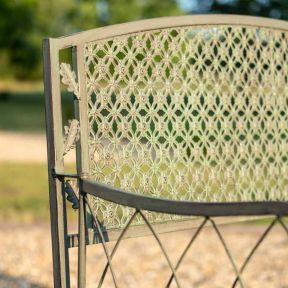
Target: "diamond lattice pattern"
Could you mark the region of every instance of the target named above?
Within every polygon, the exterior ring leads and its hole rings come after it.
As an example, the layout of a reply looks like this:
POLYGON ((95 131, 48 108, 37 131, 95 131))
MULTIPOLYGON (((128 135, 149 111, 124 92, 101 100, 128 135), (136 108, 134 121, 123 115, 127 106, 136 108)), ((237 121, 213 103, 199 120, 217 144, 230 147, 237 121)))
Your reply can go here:
MULTIPOLYGON (((90 136, 89 141, 91 177, 95 180, 134 192, 157 197, 195 201, 219 202, 234 201, 287 200, 288 190, 288 144, 287 140, 288 132, 287 42, 288 36, 286 32, 266 28, 231 26, 192 26, 142 32, 89 43, 85 45, 85 58, 90 136)), ((99 218, 109 227, 119 227, 124 226, 132 210, 94 198, 93 205, 99 218)), ((168 220, 174 217, 147 213, 152 222, 168 220)))

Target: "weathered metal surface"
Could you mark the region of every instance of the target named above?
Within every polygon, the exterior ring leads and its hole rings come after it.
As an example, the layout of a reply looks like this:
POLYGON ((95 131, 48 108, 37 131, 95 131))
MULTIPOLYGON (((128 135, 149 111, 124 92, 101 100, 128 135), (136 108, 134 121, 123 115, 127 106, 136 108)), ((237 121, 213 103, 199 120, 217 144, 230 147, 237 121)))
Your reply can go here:
POLYGON ((71 120, 69 120, 69 126, 64 126, 65 135, 64 140, 64 150, 63 155, 66 155, 71 149, 75 148, 76 143, 79 139, 80 135, 80 130, 79 121, 75 119, 71 120))
MULTIPOLYGON (((65 37, 44 40, 44 61, 47 133, 54 277, 54 287, 69 287, 69 270, 68 247, 79 247, 78 287, 85 287, 86 244, 102 243, 107 259, 107 265, 100 282, 101 287, 109 265, 116 288, 117 282, 111 262, 114 252, 110 255, 104 242, 119 239, 116 249, 123 238, 148 234, 141 224, 146 224, 160 245, 157 233, 189 228, 193 220, 182 219, 179 215, 206 217, 203 226, 209 222, 213 227, 230 260, 236 275, 234 286, 238 283, 243 287, 241 275, 256 250, 273 226, 278 223, 288 231, 281 217, 287 215, 288 185, 287 136, 288 109, 287 76, 288 26, 287 22, 256 17, 217 15, 201 15, 147 20, 96 29, 65 37), (267 215, 278 215, 253 249, 239 270, 224 239, 211 216, 252 215, 267 215), (69 197, 79 209, 79 235, 67 235, 65 196, 65 182, 66 178, 77 178, 80 189, 79 203, 71 192, 69 197), (62 125, 60 81, 74 94, 75 118, 66 129, 62 125), (77 174, 67 174, 64 170, 64 155, 76 146, 77 174), (71 46, 73 63, 59 63, 59 51, 71 46), (137 214, 130 223, 135 207, 137 214), (89 215, 86 211, 86 203, 91 210, 89 215)), ((175 277, 178 288, 177 269, 193 242, 193 238, 174 268, 164 249, 165 255, 172 272, 167 288, 175 277)))
POLYGON ((221 203, 217 202, 211 203, 174 200, 153 197, 129 192, 90 180, 83 179, 82 188, 84 192, 102 199, 122 205, 142 210, 152 211, 162 213, 191 216, 212 216, 216 217, 223 216, 236 216, 271 215, 276 215, 283 216, 288 215, 288 201, 271 201, 227 202, 221 203))
MULTIPOLYGON (((130 192, 162 198, 207 203, 277 201, 284 201, 288 199, 288 147, 287 142, 288 104, 287 80, 288 66, 285 59, 288 45, 288 33, 284 31, 256 26, 234 25, 185 26, 152 30, 89 42, 85 46, 85 70, 88 100, 90 168, 90 178, 130 192)), ((91 198, 93 208, 108 227, 122 227, 130 216, 127 208, 91 198)), ((151 214, 153 222, 171 220, 174 216, 161 215, 151 214)))
POLYGON ((67 229, 65 205, 65 199, 62 182, 57 178, 55 178, 55 170, 60 171, 64 171, 63 154, 62 121, 61 114, 60 82, 59 68, 59 61, 58 52, 51 40, 44 40, 43 44, 44 64, 44 72, 46 119, 47 147, 48 153, 48 166, 49 188, 50 209, 52 242, 53 260, 53 264, 54 286, 58 288, 63 288, 70 287, 69 274, 69 265, 68 248, 66 239, 67 235, 67 229))
POLYGON ((65 181, 65 186, 64 191, 66 192, 67 196, 66 200, 72 203, 72 208, 75 209, 79 209, 79 199, 77 195, 79 195, 79 188, 76 182, 74 181, 69 180, 65 181))

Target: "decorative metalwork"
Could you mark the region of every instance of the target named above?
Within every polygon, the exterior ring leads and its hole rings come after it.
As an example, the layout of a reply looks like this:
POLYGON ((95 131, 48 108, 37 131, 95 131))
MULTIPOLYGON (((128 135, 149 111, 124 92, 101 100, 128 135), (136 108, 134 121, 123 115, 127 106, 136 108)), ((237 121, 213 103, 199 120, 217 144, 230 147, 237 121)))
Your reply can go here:
POLYGON ((63 200, 63 187, 74 207, 79 207, 79 228, 75 245, 70 246, 78 246, 78 286, 84 288, 86 281, 86 254, 87 236, 86 207, 90 211, 97 242, 102 244, 107 261, 99 283, 100 288, 104 282, 106 274, 109 268, 116 288, 118 284, 112 261, 130 226, 142 224, 147 225, 152 235, 157 241, 171 271, 166 287, 170 287, 173 281, 181 288, 181 280, 177 272, 184 258, 207 224, 211 225, 225 250, 236 276, 231 287, 245 287, 241 277, 259 247, 277 223, 288 233, 288 229, 281 216, 288 215, 288 126, 288 62, 288 26, 286 22, 250 17, 209 15, 166 18, 120 25, 93 30, 57 39, 44 39, 44 61, 49 172, 52 233, 54 287, 70 287, 68 241, 66 210, 63 200), (276 216, 249 252, 242 265, 238 267, 213 216, 250 215, 262 215, 267 214, 276 216), (159 238, 154 223, 164 222, 182 217, 192 217, 196 215, 203 217, 203 221, 174 266, 159 238), (57 138, 62 132, 61 90, 58 71, 62 82, 79 101, 75 101, 78 120, 73 120, 65 127, 64 152, 62 140, 57 138), (73 148, 80 135, 81 129, 81 146, 78 152, 77 175, 65 174, 63 156, 73 148), (68 63, 58 63, 60 50, 71 46, 77 69, 77 75, 68 63), (110 254, 106 242, 111 228, 121 228, 113 230, 119 237, 110 254), (67 178, 76 178, 80 185, 79 200, 71 182, 64 183, 67 178))
POLYGON ((101 225, 97 217, 94 216, 93 211, 90 205, 88 200, 87 202, 87 197, 85 196, 86 203, 89 209, 93 219, 94 224, 100 236, 103 249, 111 272, 114 284, 116 288, 118 287, 116 276, 112 265, 111 257, 110 257, 103 233, 101 227, 101 225))
POLYGON ((73 92, 77 99, 80 99, 79 86, 76 79, 76 75, 74 71, 71 68, 70 64, 65 63, 61 63, 59 73, 60 71, 61 79, 62 83, 67 86, 67 90, 71 92, 73 92))
POLYGON ((174 279, 178 288, 181 287, 181 280, 177 276, 177 271, 187 253, 205 226, 210 223, 217 235, 223 247, 234 270, 236 277, 232 285, 233 288, 239 283, 241 288, 246 287, 241 276, 256 251, 275 225, 275 224, 279 223, 281 227, 283 227, 288 237, 288 229, 281 217, 277 216, 271 222, 260 237, 247 256, 239 269, 236 264, 235 260, 221 232, 216 223, 212 218, 208 217, 203 218, 202 224, 198 227, 180 256, 175 266, 174 266, 170 260, 167 252, 156 232, 150 222, 145 215, 147 211, 143 211, 135 209, 123 230, 115 244, 110 255, 105 244, 105 239, 102 232, 99 221, 91 207, 87 196, 84 197, 87 204, 98 232, 101 236, 101 242, 103 246, 105 254, 107 258, 107 263, 104 269, 98 284, 98 288, 101 288, 104 283, 105 278, 108 268, 112 269, 112 275, 115 287, 119 287, 113 266, 112 265, 112 260, 124 236, 129 228, 135 220, 137 215, 141 216, 145 223, 151 231, 153 236, 158 243, 160 248, 163 253, 172 272, 165 287, 169 288, 174 279))
POLYGON ((64 138, 64 150, 63 155, 66 155, 71 149, 75 148, 75 143, 79 140, 80 134, 80 128, 79 121, 75 119, 71 120, 69 120, 69 126, 64 126, 65 137, 64 138))
MULTIPOLYGON (((232 25, 214 25, 210 26, 192 26, 153 30, 91 42, 85 45, 86 84, 89 102, 88 112, 90 127, 89 149, 91 157, 90 168, 91 179, 137 193, 176 200, 186 200, 200 202, 226 202, 288 200, 288 129, 287 125, 288 119, 287 67, 288 37, 287 32, 275 29, 232 25)), ((131 214, 130 209, 98 199, 92 200, 95 212, 107 227, 124 227, 131 214)), ((149 218, 152 222, 166 221, 177 217, 150 213, 149 218)), ((144 223, 139 217, 137 223, 144 223)))
POLYGON ((72 208, 75 209, 79 209, 79 200, 77 195, 79 195, 79 188, 76 181, 67 180, 66 182, 65 180, 65 186, 64 190, 67 194, 67 200, 72 203, 72 208))
MULTIPOLYGON (((181 264, 181 263, 192 245, 198 236, 198 235, 204 227, 208 220, 208 218, 205 218, 200 226, 199 226, 184 250, 181 255, 177 262, 176 266, 175 267, 175 271, 177 271, 177 270, 181 264)), ((171 284, 173 280, 174 276, 174 274, 172 274, 169 279, 167 283, 166 287, 170 287, 171 284)))

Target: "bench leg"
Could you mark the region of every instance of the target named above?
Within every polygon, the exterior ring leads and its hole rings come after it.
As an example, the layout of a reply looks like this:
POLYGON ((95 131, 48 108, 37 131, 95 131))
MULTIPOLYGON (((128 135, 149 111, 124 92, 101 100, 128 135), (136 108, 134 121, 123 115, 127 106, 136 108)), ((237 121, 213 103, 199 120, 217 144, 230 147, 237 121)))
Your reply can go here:
POLYGON ((69 258, 67 240, 66 242, 67 236, 66 207, 65 202, 65 197, 64 193, 62 189, 62 183, 57 179, 53 179, 51 176, 51 183, 49 192, 50 196, 50 208, 52 243, 53 265, 54 287, 61 288, 70 288, 69 265, 69 258))
POLYGON ((84 196, 80 191, 79 198, 79 212, 78 221, 79 237, 78 258, 78 288, 85 288, 86 284, 86 206, 84 196))

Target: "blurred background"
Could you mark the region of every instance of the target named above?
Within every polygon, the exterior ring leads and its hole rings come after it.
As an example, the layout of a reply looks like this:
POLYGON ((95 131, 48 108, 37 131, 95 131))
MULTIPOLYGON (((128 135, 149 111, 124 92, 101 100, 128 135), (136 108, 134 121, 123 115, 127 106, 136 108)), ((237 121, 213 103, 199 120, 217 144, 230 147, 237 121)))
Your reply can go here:
POLYGON ((117 23, 163 16, 173 16, 189 14, 217 13, 254 15, 282 19, 288 19, 288 0, 150 0, 0 0, 0 259, 0 287, 50 287, 52 283, 52 270, 50 250, 49 209, 46 156, 44 98, 42 78, 42 38, 47 37, 55 37, 73 33, 83 30, 117 23), (29 237, 37 242, 30 244, 29 237), (10 249, 15 249, 16 253, 9 253, 10 249), (49 247, 43 252, 43 246, 49 247), (42 276, 44 269, 46 274, 42 276))

